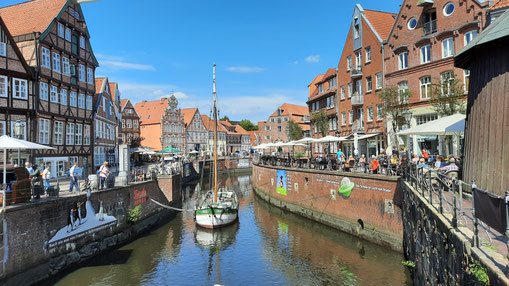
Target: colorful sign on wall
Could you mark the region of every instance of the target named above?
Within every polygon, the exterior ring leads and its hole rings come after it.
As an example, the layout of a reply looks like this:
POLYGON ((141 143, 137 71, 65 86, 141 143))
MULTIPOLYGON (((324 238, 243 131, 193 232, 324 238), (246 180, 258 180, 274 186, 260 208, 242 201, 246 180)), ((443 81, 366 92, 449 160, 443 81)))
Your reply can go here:
POLYGON ((287 194, 287 174, 285 170, 277 170, 276 185, 276 189, 277 193, 286 196, 287 194))

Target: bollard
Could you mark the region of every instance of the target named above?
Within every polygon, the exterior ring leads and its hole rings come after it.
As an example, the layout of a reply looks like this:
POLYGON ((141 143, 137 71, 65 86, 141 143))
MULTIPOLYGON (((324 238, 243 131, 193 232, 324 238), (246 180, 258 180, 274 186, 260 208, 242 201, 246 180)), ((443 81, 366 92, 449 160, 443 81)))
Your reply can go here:
MULTIPOLYGON (((509 220, 509 210, 508 206, 509 198, 509 191, 508 189, 505 193, 505 198, 506 216, 506 230, 505 234, 508 239, 506 243, 506 246, 508 250, 507 259, 509 260, 509 220)), ((509 262, 507 265, 506 263, 506 269, 505 274, 509 279, 509 262)))
POLYGON ((473 240, 472 242, 474 247, 479 247, 478 227, 478 220, 475 214, 475 189, 474 191, 475 187, 476 189, 475 180, 472 180, 472 213, 474 221, 474 229, 473 240))

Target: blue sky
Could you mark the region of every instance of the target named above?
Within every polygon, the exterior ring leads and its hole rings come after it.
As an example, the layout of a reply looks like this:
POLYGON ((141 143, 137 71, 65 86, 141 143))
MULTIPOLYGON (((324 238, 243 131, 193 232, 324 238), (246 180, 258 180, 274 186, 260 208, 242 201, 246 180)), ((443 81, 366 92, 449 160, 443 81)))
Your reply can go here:
MULTIPOLYGON (((91 36, 91 44, 100 64, 96 76, 108 76, 110 80, 118 82, 122 97, 130 99, 134 102, 157 99, 174 91, 179 98, 182 108, 199 107, 202 114, 210 114, 212 86, 212 62, 217 64, 217 84, 220 113, 236 120, 247 118, 253 121, 264 121, 279 105, 285 102, 304 105, 308 94, 307 86, 317 74, 337 65, 350 23, 356 1, 344 0, 258 0, 254 1, 208 0, 185 1, 181 0, 103 0, 82 5, 91 36)), ((375 1, 368 0, 359 2, 366 9, 379 10, 397 13, 402 0, 375 1)), ((2 0, 2 6, 25 1, 16 0, 2 0)))

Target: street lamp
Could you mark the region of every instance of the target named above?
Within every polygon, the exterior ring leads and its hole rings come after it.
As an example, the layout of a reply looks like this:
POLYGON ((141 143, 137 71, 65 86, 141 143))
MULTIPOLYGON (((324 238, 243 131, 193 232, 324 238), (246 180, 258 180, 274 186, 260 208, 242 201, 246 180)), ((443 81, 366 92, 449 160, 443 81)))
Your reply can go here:
MULTIPOLYGON (((404 119, 405 117, 405 121, 407 128, 408 129, 409 129, 411 125, 412 113, 409 109, 406 109, 403 113, 404 119)), ((408 160, 410 160, 410 135, 406 135, 407 151, 408 160)))
MULTIPOLYGON (((14 138, 19 139, 23 139, 24 135, 24 124, 21 123, 18 119, 14 125, 14 131, 13 129, 14 137, 14 138)), ((20 149, 18 149, 18 166, 22 167, 21 166, 20 149)))

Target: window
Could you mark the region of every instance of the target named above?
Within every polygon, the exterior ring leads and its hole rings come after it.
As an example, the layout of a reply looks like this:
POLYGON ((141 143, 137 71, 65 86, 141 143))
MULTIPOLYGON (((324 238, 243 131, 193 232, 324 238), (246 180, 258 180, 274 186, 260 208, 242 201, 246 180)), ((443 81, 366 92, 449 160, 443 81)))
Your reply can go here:
POLYGON ((444 6, 443 11, 444 16, 448 16, 452 15, 455 9, 455 7, 454 3, 450 2, 449 2, 444 6))
POLYGON ((447 71, 441 74, 442 93, 444 94, 444 92, 446 96, 450 94, 450 86, 452 82, 453 82, 455 77, 453 71, 447 71), (446 90, 443 89, 445 88, 446 90))
POLYGON ((423 31, 425 35, 433 33, 437 31, 437 26, 436 19, 437 19, 435 10, 433 10, 431 11, 426 13, 424 19, 423 27, 423 31))
POLYGON ((69 58, 63 57, 62 58, 62 70, 64 75, 69 76, 70 76, 70 65, 69 58))
POLYGON ((78 96, 78 108, 80 108, 84 109, 85 107, 85 95, 80 93, 78 96))
POLYGON ((65 89, 61 89, 60 92, 60 104, 66 106, 67 104, 67 90, 65 89))
POLYGON ((85 49, 85 38, 82 36, 80 36, 80 48, 85 49))
POLYGON ((65 40, 69 41, 70 43, 71 39, 71 32, 70 28, 66 28, 65 31, 65 40))
POLYGON ((318 85, 318 94, 323 93, 324 89, 323 87, 323 83, 322 83, 318 85))
POLYGON ((87 68, 87 79, 89 84, 93 84, 94 83, 93 70, 92 68, 87 68))
POLYGON ((19 99, 28 99, 28 84, 27 80, 13 78, 13 88, 12 93, 13 91, 13 97, 19 99))
POLYGON ((420 48, 420 58, 421 64, 427 63, 431 61, 430 46, 431 45, 425 45, 420 48))
POLYGON ((407 93, 408 89, 408 83, 409 82, 406 81, 398 83, 398 92, 400 96, 400 100, 399 98, 400 103, 407 102, 408 102, 408 96, 406 95, 403 97, 402 95, 407 93))
POLYGON ((403 52, 398 55, 398 64, 399 70, 402 70, 408 68, 408 52, 403 52))
POLYGON ((410 30, 414 30, 416 27, 418 22, 416 18, 411 18, 408 22, 408 29, 410 30))
POLYGON ((420 79, 420 98, 423 100, 431 98, 431 78, 430 76, 426 76, 421 78, 420 79))
MULTIPOLYGON (((125 128, 125 119, 122 119, 121 124, 122 128, 125 128)), ((266 126, 265 126, 265 130, 270 130, 266 128, 268 127, 266 126)), ((167 132, 168 132, 170 131, 164 130, 167 132)), ((165 127, 167 127, 166 125, 165 127)))
POLYGON ((342 126, 345 126, 346 124, 346 112, 342 112, 341 114, 342 126))
POLYGON ((366 56, 366 63, 372 62, 371 61, 371 49, 372 48, 369 47, 365 48, 366 56))
POLYGON ((40 82, 40 86, 39 95, 41 100, 43 100, 47 101, 48 99, 48 84, 44 82, 40 82))
POLYGON ((60 55, 56 53, 53 53, 53 71, 60 73, 61 71, 61 66, 60 55))
POLYGON ((83 125, 81 124, 76 124, 75 135, 75 144, 78 145, 82 145, 83 131, 83 125))
POLYGON ((363 80, 361 79, 359 80, 358 80, 355 82, 356 86, 356 91, 358 95, 362 95, 363 94, 362 89, 363 80))
POLYGON ((81 64, 79 64, 79 81, 85 82, 86 78, 85 80, 85 66, 81 64))
POLYGON ((50 132, 50 120, 41 118, 39 120, 39 143, 42 144, 49 144, 50 132))
POLYGON ((53 144, 56 145, 62 145, 63 143, 63 127, 64 123, 59 121, 55 121, 53 127, 53 144))
POLYGON ((277 126, 278 128, 278 132, 281 132, 282 129, 281 126, 277 126))
POLYGON ((59 102, 58 99, 58 90, 56 86, 51 86, 50 89, 50 101, 54 103, 58 103, 59 102))
POLYGON ((348 86, 348 98, 350 98, 352 96, 353 84, 354 83, 349 83, 348 86))
POLYGON ((73 107, 77 107, 77 93, 75 91, 71 91, 70 93, 69 100, 69 105, 73 107))
POLYGON ((86 109, 88 110, 92 110, 92 96, 88 95, 87 94, 86 101, 86 109))
POLYGON ((74 123, 67 123, 66 136, 66 145, 74 145, 74 137, 75 127, 74 123))
POLYGON ((366 90, 367 92, 371 92, 372 90, 372 77, 370 76, 368 77, 366 77, 366 90))
POLYGON ((377 90, 382 88, 382 75, 381 73, 377 73, 376 76, 376 88, 377 90))
POLYGON ((377 120, 383 120, 384 115, 383 112, 383 106, 382 104, 378 104, 377 107, 377 120))
POLYGON ((85 145, 90 145, 90 125, 84 125, 83 143, 85 145))
POLYGON ((6 122, 4 121, 0 121, 0 135, 6 135, 6 122))
POLYGON ((4 56, 5 57, 7 53, 7 46, 5 42, 0 42, 0 56, 4 56))
POLYGON ((133 120, 133 126, 134 128, 138 128, 138 120, 133 120))
POLYGON ((352 67, 352 58, 353 57, 349 56, 347 58, 347 71, 350 71, 352 67))
POLYGON ((341 98, 342 100, 345 99, 345 86, 341 86, 341 98))
POLYGON ((464 91, 467 92, 468 92, 469 86, 469 80, 470 72, 469 70, 465 70, 463 71, 464 75, 464 91))
POLYGON ((351 110, 349 112, 349 123, 350 125, 353 124, 354 118, 354 112, 355 111, 351 110))
POLYGON ((368 122, 372 122, 373 120, 373 107, 369 106, 368 108, 367 106, 368 115, 367 120, 368 122))
POLYGON ((126 122, 127 128, 130 128, 128 129, 132 128, 132 121, 129 119, 127 119, 126 122))
POLYGON ((465 46, 471 42, 471 41, 477 37, 477 31, 475 30, 471 30, 473 31, 470 31, 466 33, 465 32, 464 39, 464 44, 465 46))
POLYGON ((42 67, 51 68, 51 58, 49 49, 48 49, 44 47, 41 48, 42 60, 42 67))
POLYGON ((362 68, 362 52, 360 51, 355 54, 356 58, 356 69, 359 70, 362 68))
POLYGON ((360 37, 360 27, 359 23, 355 23, 357 24, 354 24, 354 39, 356 39, 360 37))
POLYGON ((8 80, 7 76, 0 76, 0 97, 7 97, 8 95, 8 80))
POLYGON ((58 36, 62 38, 64 38, 64 25, 62 23, 58 23, 57 30, 58 36))
POLYGON ((332 88, 336 87, 336 77, 334 77, 328 80, 329 85, 329 89, 333 89, 332 88))
POLYGON ((454 55, 454 51, 453 38, 451 37, 452 38, 448 38, 442 41, 442 58, 445 58, 450 57, 454 55))
POLYGON ((421 125, 428 122, 438 119, 438 115, 436 114, 423 114, 425 115, 420 115, 416 116, 416 123, 417 125, 421 125))
POLYGON ((18 139, 26 140, 26 131, 27 133, 26 126, 26 122, 24 121, 17 121, 11 120, 11 136, 18 139), (17 135, 16 137, 14 132, 16 124, 20 124, 22 129, 22 134, 18 136, 17 135))

